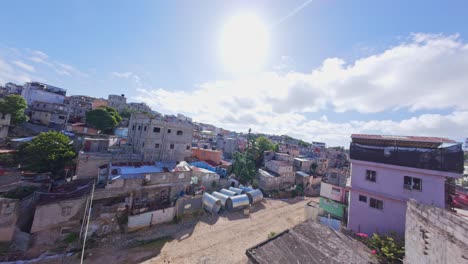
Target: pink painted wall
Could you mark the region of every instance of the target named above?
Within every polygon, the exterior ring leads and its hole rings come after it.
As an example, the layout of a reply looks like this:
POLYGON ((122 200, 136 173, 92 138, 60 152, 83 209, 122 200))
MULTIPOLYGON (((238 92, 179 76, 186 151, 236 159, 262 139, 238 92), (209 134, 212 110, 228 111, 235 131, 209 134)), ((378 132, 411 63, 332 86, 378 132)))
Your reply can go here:
POLYGON ((322 181, 321 183, 320 192, 320 196, 328 198, 341 203, 344 203, 345 193, 345 188, 333 185, 322 181), (337 192, 333 191, 333 188, 335 188, 339 190, 339 192, 337 192))
POLYGON ((382 164, 370 162, 352 161, 351 186, 357 188, 371 191, 376 193, 387 194, 393 197, 406 200, 412 198, 423 204, 432 204, 439 207, 445 207, 445 177, 446 177, 454 173, 449 173, 434 171, 382 164), (422 191, 403 189, 404 181, 404 176, 409 176, 422 179, 422 191), (365 179, 367 169, 377 171, 377 182, 370 182, 365 179))
POLYGON ((362 192, 355 191, 351 191, 350 196, 350 204, 348 212, 348 229, 370 235, 373 233, 388 233, 393 231, 404 235, 405 227, 406 203, 384 198, 362 192), (385 201, 383 210, 376 209, 369 206, 370 197, 385 201), (358 201, 359 195, 363 195, 367 196, 367 201, 366 203, 358 201))
POLYGON ((445 208, 445 177, 459 177, 457 174, 444 172, 419 169, 377 163, 352 160, 351 180, 350 203, 348 217, 348 227, 354 231, 358 231, 370 234, 374 232, 384 233, 390 231, 396 231, 403 234, 404 230, 406 209, 406 201, 411 198, 423 204, 428 204, 443 208, 445 208), (414 190, 409 190, 404 188, 404 176, 410 176, 422 179, 422 191, 414 190), (369 206, 369 196, 384 201, 383 211, 376 209, 369 206), (376 182, 371 182, 366 180, 366 169, 377 171, 377 175, 376 182), (359 193, 367 196, 367 204, 359 201, 358 199, 359 193))

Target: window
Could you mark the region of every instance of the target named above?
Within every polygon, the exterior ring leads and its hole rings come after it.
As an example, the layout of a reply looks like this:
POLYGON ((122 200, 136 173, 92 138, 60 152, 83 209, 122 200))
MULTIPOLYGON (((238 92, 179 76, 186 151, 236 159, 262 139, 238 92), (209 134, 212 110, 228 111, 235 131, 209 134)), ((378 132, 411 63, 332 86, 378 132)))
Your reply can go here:
POLYGON ((171 129, 169 129, 168 128, 167 133, 171 133, 171 129))
POLYGON ((376 171, 370 170, 366 170, 366 179, 367 181, 376 182, 376 171))
POLYGON ((59 116, 59 119, 64 120, 65 118, 65 116, 59 116))
POLYGON ((339 195, 341 192, 342 191, 338 188, 332 187, 332 193, 336 195, 339 195))
POLYGON ((160 127, 154 127, 153 130, 153 132, 158 133, 160 133, 160 127))
POLYGON ((186 146, 186 150, 190 150, 190 146, 186 146))
POLYGON ((170 149, 174 149, 174 144, 170 144, 170 149))
POLYGON ((147 127, 145 125, 144 127, 144 131, 146 131, 147 127))
POLYGON ((156 143, 155 146, 155 148, 159 148, 160 146, 160 144, 156 143))
POLYGON ((383 201, 381 200, 376 199, 372 198, 370 198, 370 201, 369 206, 376 209, 383 210, 383 201))
POLYGON ((360 202, 364 202, 367 203, 367 196, 361 195, 359 195, 359 200, 360 202))
POLYGON ((132 130, 135 130, 135 125, 133 125, 132 128, 132 130))
POLYGON ((178 130, 176 134, 179 135, 183 135, 183 131, 179 130, 178 130))
POLYGON ((141 130, 141 126, 139 124, 138 129, 139 132, 141 130))
POLYGON ((408 176, 404 176, 404 188, 410 190, 415 190, 422 191, 422 180, 418 178, 408 176))

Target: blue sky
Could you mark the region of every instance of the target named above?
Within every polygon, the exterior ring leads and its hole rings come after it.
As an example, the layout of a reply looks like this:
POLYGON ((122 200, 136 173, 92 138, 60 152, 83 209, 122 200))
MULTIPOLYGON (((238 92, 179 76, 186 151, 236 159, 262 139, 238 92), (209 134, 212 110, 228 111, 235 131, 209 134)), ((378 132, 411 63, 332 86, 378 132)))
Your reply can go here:
POLYGON ((316 1, 10 1, 3 3, 0 19, 0 82, 38 80, 68 89, 68 94, 85 94, 104 98, 110 93, 116 94, 125 93, 130 101, 145 101, 158 111, 165 113, 185 113, 200 121, 208 122, 230 129, 245 130, 252 126, 255 131, 281 134, 286 133, 310 140, 324 140, 334 144, 346 144, 350 133, 422 134, 452 137, 460 141, 468 135, 468 111, 459 98, 468 94, 464 77, 459 74, 468 63, 466 53, 468 3, 464 1, 316 1), (230 18, 245 13, 255 14, 269 29, 269 51, 264 67, 254 76, 238 76, 227 70, 219 56, 219 40, 223 27, 230 18), (302 9, 290 16, 292 11, 302 5, 302 9), (450 65, 457 65, 457 70, 450 69, 450 65))

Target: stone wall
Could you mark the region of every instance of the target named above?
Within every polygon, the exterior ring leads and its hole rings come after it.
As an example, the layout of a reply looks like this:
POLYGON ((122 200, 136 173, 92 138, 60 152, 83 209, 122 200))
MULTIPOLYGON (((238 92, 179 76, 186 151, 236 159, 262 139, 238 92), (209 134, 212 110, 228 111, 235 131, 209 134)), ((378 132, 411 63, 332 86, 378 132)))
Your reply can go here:
POLYGON ((419 204, 415 200, 411 200, 407 203, 406 220, 405 245, 405 263, 418 264, 443 263, 468 263, 468 220, 456 214, 446 210, 432 206, 419 204))

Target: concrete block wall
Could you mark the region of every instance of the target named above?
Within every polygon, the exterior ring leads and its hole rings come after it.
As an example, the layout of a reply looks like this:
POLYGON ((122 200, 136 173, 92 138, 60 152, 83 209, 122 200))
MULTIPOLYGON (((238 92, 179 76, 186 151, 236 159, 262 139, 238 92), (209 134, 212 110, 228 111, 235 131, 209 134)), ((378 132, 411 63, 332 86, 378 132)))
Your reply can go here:
POLYGON ((260 188, 264 190, 275 190, 287 188, 295 184, 295 178, 294 174, 289 176, 280 176, 276 177, 264 176, 259 173, 257 176, 257 178, 259 181, 260 188))
POLYGON ((414 200, 410 200, 407 204, 405 242, 405 263, 417 264, 444 263, 450 264, 461 263, 468 263, 468 219, 446 210, 429 205, 423 205, 418 203, 414 200))
POLYGON ((113 162, 128 162, 133 161, 138 162, 142 161, 141 155, 135 154, 124 153, 120 154, 106 153, 94 153, 80 152, 77 159, 76 173, 77 179, 88 178, 93 178, 98 176, 98 170, 99 166, 105 165, 112 161, 113 162))
POLYGON ((60 227, 64 224, 74 222, 78 223, 82 216, 84 212, 87 197, 82 197, 78 199, 65 200, 54 203, 39 205, 36 208, 33 222, 31 230, 31 233, 33 233, 44 230, 60 227))

